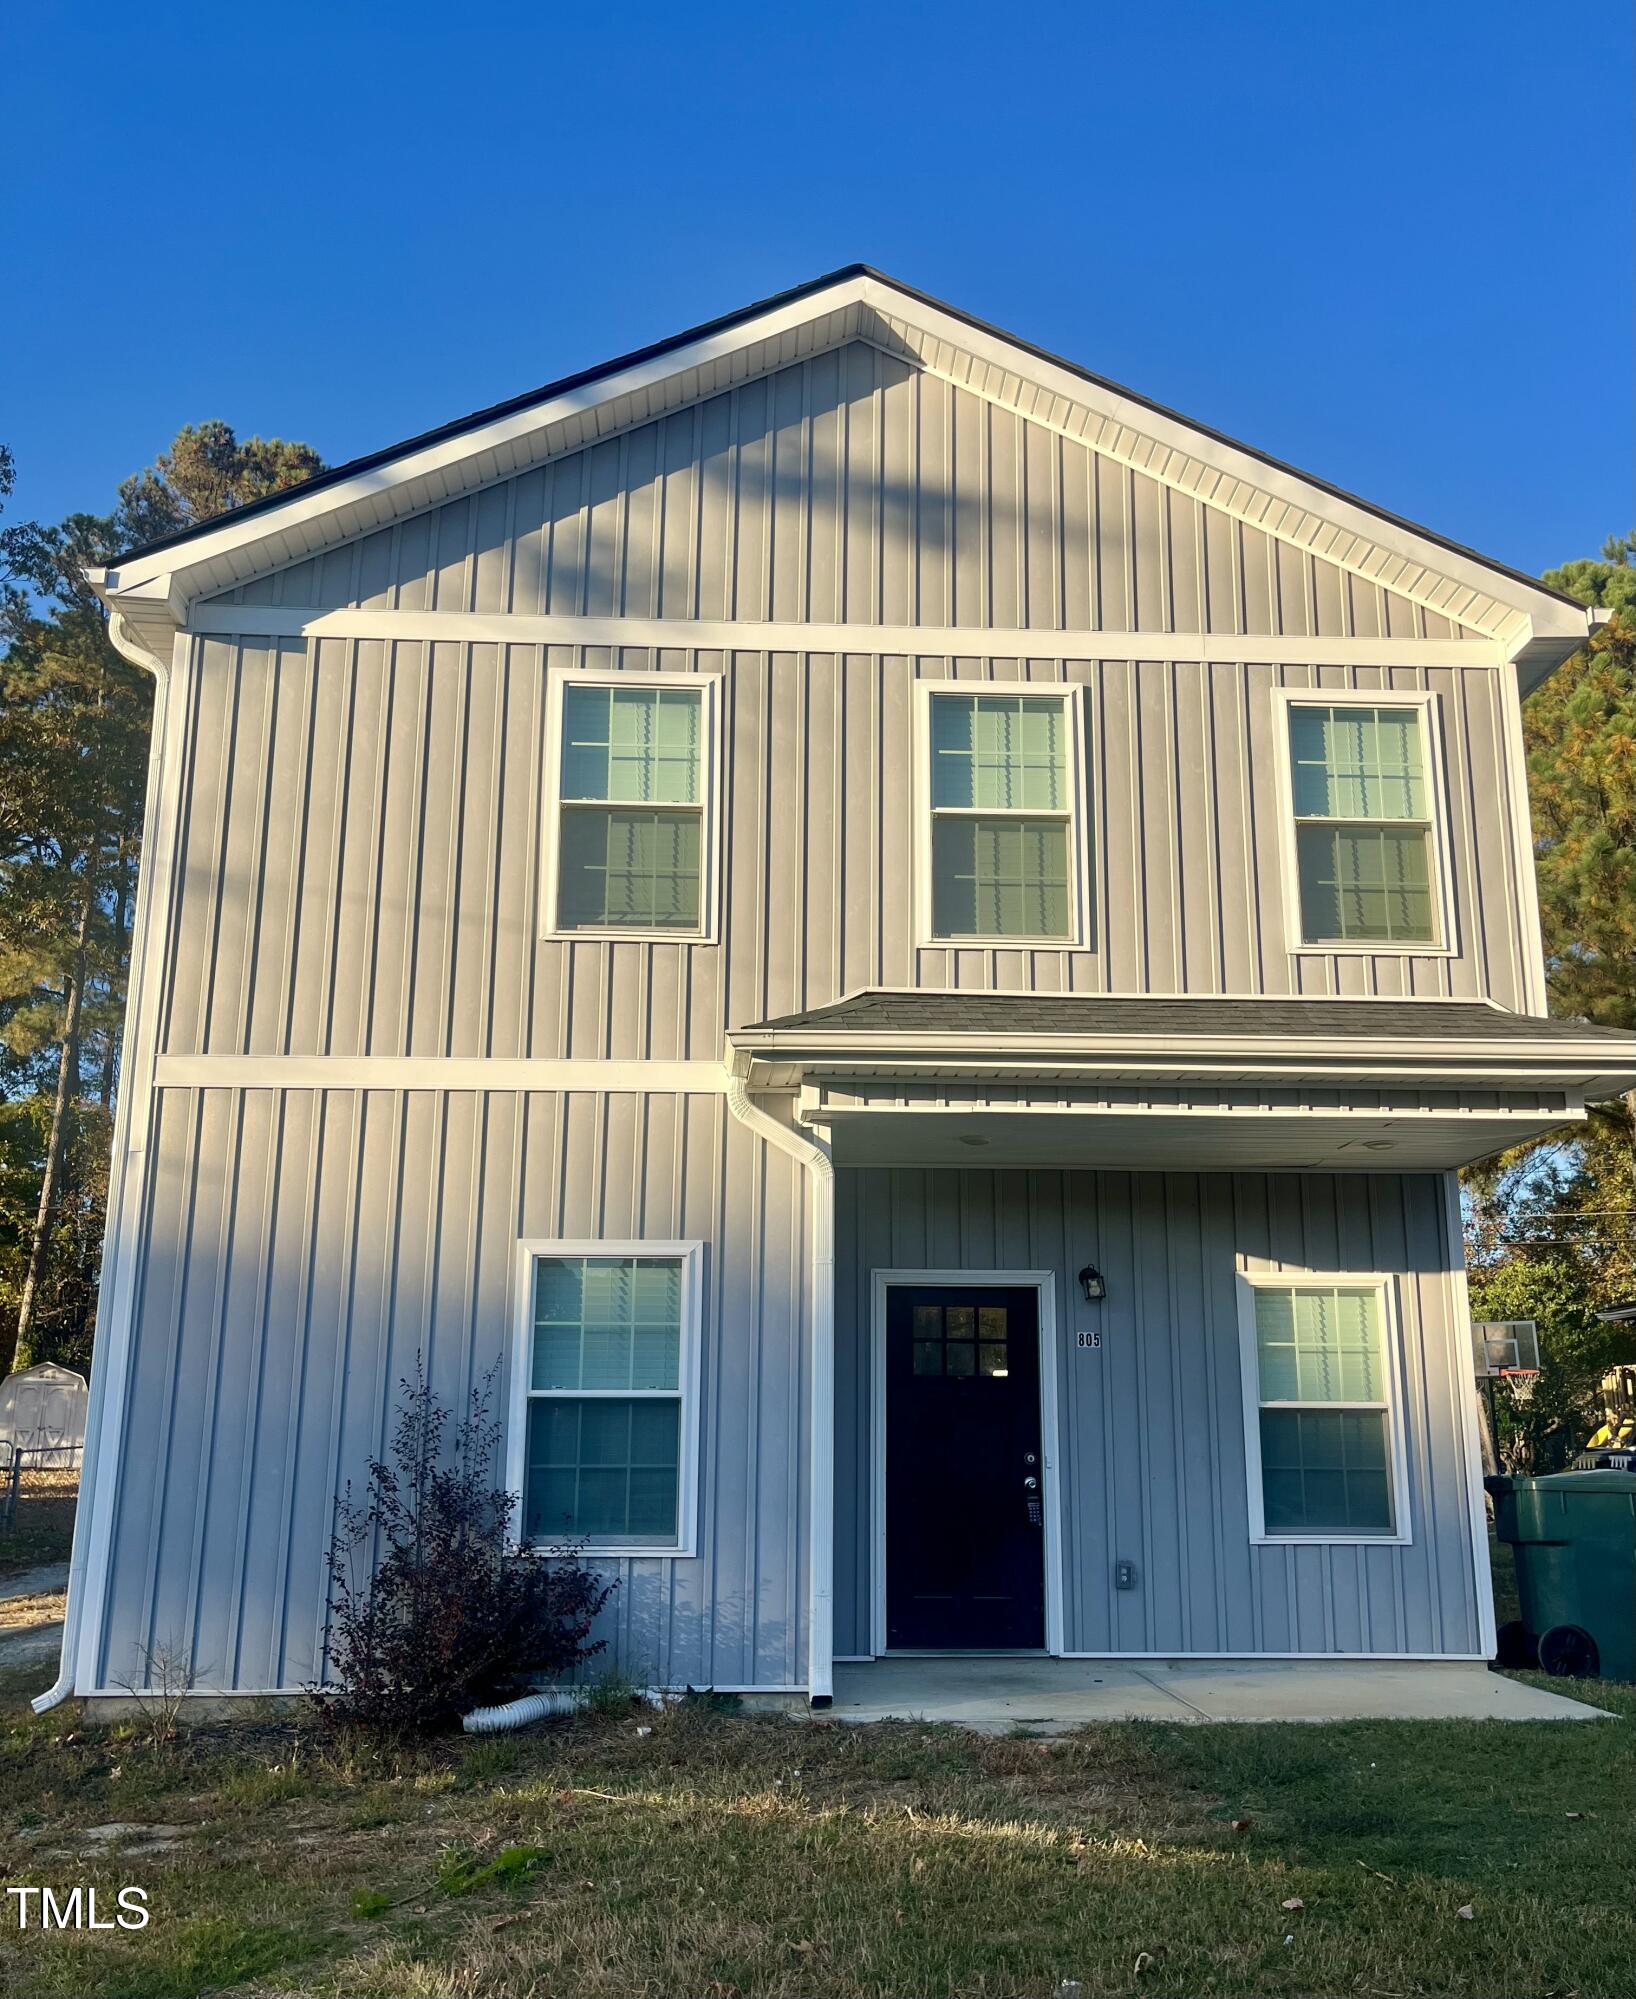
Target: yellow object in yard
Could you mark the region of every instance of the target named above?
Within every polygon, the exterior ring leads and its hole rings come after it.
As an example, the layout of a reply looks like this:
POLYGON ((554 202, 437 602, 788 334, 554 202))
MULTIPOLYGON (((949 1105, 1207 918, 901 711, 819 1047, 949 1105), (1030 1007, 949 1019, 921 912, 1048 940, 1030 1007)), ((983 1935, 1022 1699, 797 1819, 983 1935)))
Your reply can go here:
POLYGON ((1591 1436, 1575 1463, 1575 1469, 1590 1469, 1609 1452, 1636 1453, 1636 1364, 1621 1364, 1609 1370, 1602 1379, 1600 1386, 1604 1408, 1604 1420, 1591 1436))

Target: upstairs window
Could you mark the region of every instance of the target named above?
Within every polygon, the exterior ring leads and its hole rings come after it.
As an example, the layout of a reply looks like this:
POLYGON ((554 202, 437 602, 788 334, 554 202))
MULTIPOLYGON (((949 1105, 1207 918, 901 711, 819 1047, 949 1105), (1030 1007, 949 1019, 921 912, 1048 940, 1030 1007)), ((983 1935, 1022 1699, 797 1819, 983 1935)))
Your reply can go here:
POLYGON ((672 676, 622 675, 601 679, 573 675, 561 682, 557 713, 555 834, 549 928, 561 932, 704 935, 709 927, 712 828, 709 783, 712 690, 696 683, 676 685, 672 676))
POLYGON ((1396 1404, 1389 1281, 1382 1279, 1288 1279, 1241 1277, 1245 1302, 1242 1327, 1252 1534, 1256 1540, 1407 1540, 1401 1426, 1396 1404))
POLYGON ((1294 822, 1297 935, 1302 946, 1394 947, 1441 945, 1439 858, 1427 702, 1355 703, 1292 699, 1287 704, 1289 770, 1294 822))
POLYGON ((966 691, 927 690, 929 719, 924 750, 929 822, 928 940, 1074 942, 1078 931, 1075 717, 1069 693, 966 691))

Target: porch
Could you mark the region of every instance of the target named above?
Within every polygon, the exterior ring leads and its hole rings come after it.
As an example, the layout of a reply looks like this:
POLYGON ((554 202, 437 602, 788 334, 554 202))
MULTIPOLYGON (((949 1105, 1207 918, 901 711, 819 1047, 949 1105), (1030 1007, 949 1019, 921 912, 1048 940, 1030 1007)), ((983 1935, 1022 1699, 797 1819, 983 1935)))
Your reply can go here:
POLYGON ((768 1124, 816 1141, 818 1238, 833 1224, 832 1376, 814 1392, 814 1593, 812 1689, 822 1699, 833 1659, 838 1708, 884 1714, 929 1697, 909 1654, 951 1658, 937 1697, 952 1720, 974 1700, 993 1726, 1160 1711, 1184 1718, 1550 1712, 1483 1672, 1495 1642, 1471 1399, 1456 1167, 1580 1119, 1630 1050, 1597 1030, 1455 999, 1152 997, 916 990, 863 991, 833 1005, 733 1030, 728 1043, 733 1089, 784 1111, 768 1124), (1313 1357, 1307 1374, 1285 1380, 1278 1325, 1299 1320, 1313 1357), (1036 1655, 997 1701, 988 1655, 1036 1655), (1341 1311, 1364 1373, 1340 1394, 1341 1311), (1261 1294, 1273 1382, 1263 1393, 1261 1294), (1290 1660, 1320 1673, 1293 1681, 1290 1660))
POLYGON ((1049 1738, 1092 1723, 1139 1720, 1193 1723, 1380 1720, 1499 1720, 1586 1721, 1606 1717, 1602 1709, 1509 1679, 1471 1662, 1395 1662, 1171 1660, 1130 1661, 946 1655, 938 1657, 895 1657, 835 1666, 832 1718, 853 1723, 906 1718, 952 1724, 986 1735, 1023 1730, 1049 1738))

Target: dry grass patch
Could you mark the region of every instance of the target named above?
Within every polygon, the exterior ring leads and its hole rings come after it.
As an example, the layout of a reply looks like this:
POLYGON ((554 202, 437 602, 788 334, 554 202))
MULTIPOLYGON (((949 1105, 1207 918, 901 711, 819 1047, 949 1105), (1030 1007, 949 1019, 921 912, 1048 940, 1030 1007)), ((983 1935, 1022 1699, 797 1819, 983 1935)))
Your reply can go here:
POLYGON ((1038 1999, 1075 1980, 1084 1994, 1441 1993, 1508 1995, 1624 1993, 1636 1948, 1636 1881, 1620 1827, 1633 1772, 1627 1726, 1400 1724, 1242 1729, 1124 1726, 1090 1730, 1061 1744, 984 1739, 917 1723, 857 1728, 680 1706, 662 1714, 618 1708, 524 1734, 392 1753, 285 1725, 188 1732, 160 1758, 131 1729, 87 1730, 69 1712, 17 1723, 0 1743, 0 1819, 11 1880, 138 1882, 153 1894, 154 1922, 140 1935, 27 1938, 0 1929, 0 1988, 23 1999, 215 1992, 544 1999, 544 1994, 856 1999, 951 1994, 1038 1999), (85 1831, 113 1820, 178 1826, 177 1844, 139 1860, 87 1847, 85 1831))

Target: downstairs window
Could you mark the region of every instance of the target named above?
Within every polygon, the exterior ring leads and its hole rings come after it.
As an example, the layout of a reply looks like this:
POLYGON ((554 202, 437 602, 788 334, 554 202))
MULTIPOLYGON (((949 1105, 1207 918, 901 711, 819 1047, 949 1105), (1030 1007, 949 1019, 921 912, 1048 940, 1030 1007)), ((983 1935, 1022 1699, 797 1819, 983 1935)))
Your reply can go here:
POLYGON ((1401 1541, 1408 1539, 1401 1423, 1394 1393, 1394 1341, 1387 1280, 1261 1278, 1240 1275, 1252 1539, 1260 1540, 1401 1541))
POLYGON ((688 1553, 697 1456, 698 1244, 660 1245, 542 1245, 529 1251, 529 1317, 519 1366, 521 1458, 513 1484, 521 1496, 520 1535, 524 1542, 545 1546, 584 1542, 589 1553, 688 1553))

